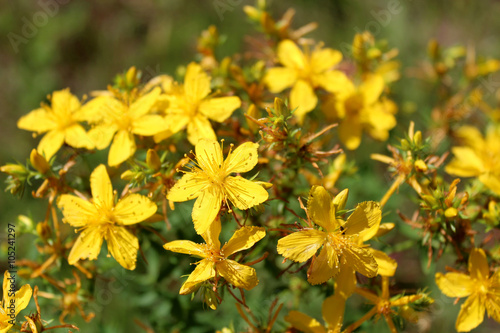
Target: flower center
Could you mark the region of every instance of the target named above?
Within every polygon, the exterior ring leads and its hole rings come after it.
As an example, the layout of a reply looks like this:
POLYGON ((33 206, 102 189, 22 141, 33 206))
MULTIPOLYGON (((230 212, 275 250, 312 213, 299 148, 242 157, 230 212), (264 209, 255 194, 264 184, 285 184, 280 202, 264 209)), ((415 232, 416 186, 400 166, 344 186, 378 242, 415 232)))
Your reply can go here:
POLYGON ((218 262, 222 261, 226 259, 222 250, 219 250, 212 248, 207 244, 205 244, 205 251, 206 259, 207 259, 213 262, 218 262))

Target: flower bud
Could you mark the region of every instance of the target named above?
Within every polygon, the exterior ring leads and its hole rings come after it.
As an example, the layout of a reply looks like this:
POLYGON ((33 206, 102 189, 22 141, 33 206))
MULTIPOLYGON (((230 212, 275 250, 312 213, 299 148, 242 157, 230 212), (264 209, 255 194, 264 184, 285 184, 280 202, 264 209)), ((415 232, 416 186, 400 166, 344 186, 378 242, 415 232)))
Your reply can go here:
POLYGON ((419 159, 415 161, 414 164, 415 169, 419 172, 424 172, 428 170, 428 167, 424 161, 420 159, 419 159))
POLYGON ((50 169, 50 165, 49 164, 43 156, 38 153, 36 149, 33 149, 30 155, 30 161, 32 165, 36 170, 42 174, 46 174, 50 169))
POLYGON ((335 205, 336 211, 339 211, 344 209, 347 201, 349 190, 347 189, 345 189, 338 194, 337 195, 333 200, 333 204, 335 205))
POLYGON ((147 151, 146 162, 149 168, 155 171, 159 170, 161 167, 161 161, 156 151, 152 149, 150 149, 147 151))
POLYGON ((458 211, 457 209, 453 207, 450 207, 445 210, 444 214, 446 218, 451 219, 457 216, 458 215, 458 211))

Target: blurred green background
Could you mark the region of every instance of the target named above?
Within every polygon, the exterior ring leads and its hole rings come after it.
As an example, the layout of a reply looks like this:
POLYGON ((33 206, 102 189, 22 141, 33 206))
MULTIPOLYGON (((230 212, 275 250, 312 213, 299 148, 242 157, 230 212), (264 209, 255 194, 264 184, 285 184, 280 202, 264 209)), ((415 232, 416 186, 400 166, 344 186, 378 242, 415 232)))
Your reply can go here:
MULTIPOLYGON (((160 74, 174 74, 176 68, 195 59, 197 36, 210 25, 216 25, 220 34, 226 36, 226 41, 219 51, 218 57, 244 52, 248 47, 244 36, 258 36, 243 12, 243 5, 253 5, 253 1, 227 0, 210 1, 192 0, 153 1, 149 0, 96 1, 2 0, 0 4, 0 78, 3 83, 0 93, 0 164, 26 160, 38 141, 28 132, 17 129, 16 120, 38 106, 51 92, 67 87, 80 97, 92 90, 105 89, 115 75, 134 65, 150 77, 160 74), (220 3, 225 4, 227 11, 221 12, 220 3)), ((401 50, 398 59, 402 62, 403 78, 394 85, 395 99, 400 106, 409 101, 417 105, 416 111, 410 114, 400 109, 400 122, 392 132, 393 137, 402 137, 411 118, 419 124, 427 124, 433 100, 432 86, 425 86, 405 76, 406 69, 416 66, 426 58, 427 42, 433 37, 446 46, 458 44, 475 47, 478 54, 499 58, 500 1, 420 1, 416 0, 364 1, 293 1, 270 1, 271 12, 279 18, 290 6, 297 11, 293 27, 297 28, 312 21, 319 22, 319 28, 307 36, 326 42, 326 46, 341 49, 341 45, 350 44, 355 33, 367 29, 378 39, 387 39, 390 45, 401 50)), ((190 304, 189 297, 175 297, 179 287, 172 279, 188 272, 185 271, 159 272, 141 267, 128 278, 124 278, 114 262, 110 261, 111 274, 117 274, 124 287, 114 294, 91 323, 85 325, 78 316, 67 320, 81 325, 83 332, 125 332, 140 331, 131 321, 134 317, 155 327, 158 333, 178 329, 183 332, 209 332, 229 325, 233 319, 236 329, 245 327, 236 314, 232 301, 225 302, 217 312, 201 309, 201 303, 190 304), (186 327, 170 325, 180 321, 186 322, 186 327), (151 290, 151 285, 160 291, 159 295, 151 290), (198 326, 187 328, 191 322, 198 326)), ((374 173, 372 161, 369 165, 360 151, 350 157, 361 158, 362 178, 345 179, 339 186, 350 186, 350 205, 363 200, 379 200, 390 181, 382 166, 374 173)), ((19 200, 4 192, 0 192, 0 221, 3 231, 7 222, 13 222, 19 214, 32 215, 35 221, 43 219, 45 203, 35 201, 28 192, 19 200)), ((402 252, 397 279, 402 286, 415 287, 415 271, 427 277, 421 283, 433 285, 433 271, 437 268, 426 269, 425 251, 402 252)), ((432 293, 437 299, 435 310, 428 315, 429 327, 411 327, 409 331, 434 332, 451 332, 460 306, 451 306, 453 300, 436 293, 432 293)), ((307 300, 303 298, 297 308, 320 319, 320 309, 327 287, 312 287, 307 300)), ((274 297, 264 293, 273 285, 261 285, 251 292, 251 303, 258 314, 264 318, 274 297)), ((18 239, 22 247, 18 252, 19 257, 34 251, 31 246, 33 238, 18 239)), ((395 210, 405 201, 390 200, 387 207, 391 214, 386 221, 398 220, 395 210)), ((150 244, 141 244, 151 257, 149 267, 154 267, 155 257, 162 249, 148 251, 150 244)), ((172 268, 180 261, 193 261, 186 256, 169 254, 172 268)), ((365 151, 384 152, 385 143, 374 144, 365 151)), ((498 326, 485 324, 475 332, 489 332, 498 326)), ((387 330, 382 321, 369 330, 373 332, 387 330)), ((290 302, 294 298, 285 292, 279 302, 290 302)), ((259 275, 262 284, 271 284, 274 279, 259 275)), ((437 269, 443 270, 446 259, 442 259, 437 269)), ((283 325, 276 325, 277 330, 283 329, 283 325)), ((406 230, 408 235, 418 231, 406 230)), ((181 224, 190 221, 172 221, 181 224)), ((185 217, 190 215, 187 207, 185 217)), ((52 314, 47 310, 47 319, 52 314)))

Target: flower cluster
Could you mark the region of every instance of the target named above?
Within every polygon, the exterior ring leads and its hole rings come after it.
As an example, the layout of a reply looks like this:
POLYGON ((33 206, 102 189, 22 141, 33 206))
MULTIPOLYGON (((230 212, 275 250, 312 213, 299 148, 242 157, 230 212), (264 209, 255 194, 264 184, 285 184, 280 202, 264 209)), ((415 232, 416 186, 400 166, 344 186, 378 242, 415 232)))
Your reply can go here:
MULTIPOLYGON (((7 190, 16 195, 30 193, 46 205, 45 214, 20 215, 19 242, 33 242, 32 250, 18 258, 19 278, 29 283, 17 290, 6 283, 14 278, 5 272, 0 318, 0 332, 41 332, 56 328, 79 329, 64 322, 69 316, 85 332, 95 316, 100 326, 106 319, 97 308, 100 282, 105 281, 114 295, 130 298, 137 316, 131 319, 145 331, 184 331, 194 319, 193 331, 208 323, 190 311, 205 304, 223 319, 213 322, 211 328, 231 325, 224 312, 238 314, 248 332, 351 332, 378 328, 377 319, 391 333, 401 331, 405 325, 424 325, 441 321, 432 310, 436 299, 465 298, 454 327, 460 332, 471 331, 483 322, 485 314, 500 323, 500 246, 495 242, 500 224, 500 118, 477 84, 478 78, 500 70, 500 62, 460 61, 465 52, 461 47, 443 52, 436 41, 429 43, 429 58, 423 68, 414 68, 420 77, 444 88, 432 109, 433 126, 427 126, 412 113, 399 114, 400 103, 392 88, 401 76, 397 50, 365 31, 354 35, 350 55, 304 36, 316 27, 314 23, 292 30, 293 10, 274 20, 264 2, 259 0, 256 7, 246 6, 244 11, 263 34, 244 55, 236 54, 219 59, 216 50, 222 39, 213 25, 199 37, 197 61, 185 61, 173 75, 162 74, 145 81, 135 66, 118 75, 106 90, 90 91, 80 99, 67 88, 53 92, 36 108, 19 119, 18 127, 41 137, 25 162, 0 166, 0 171, 7 174, 7 190), (47 317, 57 314, 61 325, 49 327, 42 317, 38 296, 45 298, 41 304, 47 317), (32 295, 37 309, 20 320, 15 317, 27 307, 32 295), (118 289, 118 273, 131 278, 118 289), (260 314, 269 307, 267 320, 260 314), (465 101, 473 101, 474 108, 468 108, 465 101)), ((240 328, 224 327, 223 332, 235 332, 240 328)))

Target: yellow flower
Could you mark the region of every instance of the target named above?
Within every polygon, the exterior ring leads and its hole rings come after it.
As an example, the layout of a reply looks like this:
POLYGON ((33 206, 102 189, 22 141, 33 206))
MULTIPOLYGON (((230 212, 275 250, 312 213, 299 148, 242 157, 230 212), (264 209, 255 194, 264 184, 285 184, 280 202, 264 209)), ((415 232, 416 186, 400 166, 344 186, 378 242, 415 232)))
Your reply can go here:
POLYGON ((209 119, 219 123, 225 121, 241 104, 239 97, 232 96, 213 98, 208 97, 211 91, 210 86, 211 81, 209 76, 204 72, 200 65, 194 63, 190 63, 187 68, 183 86, 175 86, 171 88, 171 92, 167 97, 170 103, 166 111, 166 122, 169 126, 167 130, 155 136, 155 141, 158 142, 182 130, 187 127, 187 134, 189 142, 194 145, 202 138, 216 140, 217 138, 211 125, 209 119))
POLYGON ((452 151, 454 155, 454 159, 446 166, 445 170, 447 173, 461 177, 476 177, 487 187, 495 193, 500 195, 500 127, 490 128, 484 139, 479 130, 471 126, 464 126, 457 132, 458 136, 464 139, 466 145, 458 147, 453 147, 452 151))
POLYGON ((381 217, 381 211, 378 203, 372 202, 366 202, 360 203, 346 221, 336 218, 336 212, 341 199, 345 203, 346 193, 338 196, 332 201, 328 192, 321 186, 313 186, 310 191, 308 203, 308 213, 311 219, 324 230, 306 228, 282 238, 278 241, 278 253, 289 259, 299 262, 304 262, 314 256, 319 249, 323 247, 318 256, 314 258, 308 271, 308 281, 312 284, 317 284, 325 282, 339 273, 341 263, 368 277, 373 277, 377 275, 378 265, 372 253, 365 247, 359 245, 359 234, 380 221, 381 217))
POLYGON ((362 132, 364 128, 373 138, 383 141, 387 140, 389 133, 387 132, 396 125, 396 120, 394 114, 397 110, 395 103, 387 99, 381 99, 380 96, 384 88, 384 79, 379 75, 374 74, 369 76, 359 87, 355 87, 352 82, 348 81, 344 84, 343 90, 335 95, 331 95, 324 104, 323 109, 326 115, 334 119, 340 119, 339 132, 340 139, 348 149, 353 150, 358 148, 361 142, 362 132))
POLYGON ((306 333, 336 333, 341 331, 343 317, 345 305, 345 301, 342 296, 336 294, 326 298, 322 305, 322 315, 327 327, 322 326, 316 319, 298 311, 290 311, 286 317, 285 315, 285 320, 291 323, 294 328, 306 333))
POLYGON ((50 98, 51 105, 42 104, 40 108, 34 110, 19 119, 17 126, 22 129, 40 133, 46 133, 39 143, 37 150, 41 154, 48 160, 57 152, 64 143, 75 148, 79 148, 94 149, 94 144, 87 134, 85 130, 78 122, 88 121, 86 112, 81 107, 80 101, 75 96, 70 93, 69 89, 63 89, 65 90, 55 91, 50 98))
POLYGON ((15 276, 11 276, 9 272, 5 270, 3 284, 3 294, 2 303, 0 309, 0 333, 5 333, 10 332, 10 328, 15 325, 16 321, 15 319, 19 312, 27 307, 32 295, 32 290, 30 286, 26 284, 17 291, 15 291, 15 276))
POLYGON ((74 265, 78 260, 83 259, 95 260, 100 252, 103 239, 107 241, 109 253, 125 268, 131 270, 135 269, 137 253, 139 246, 137 237, 128 230, 126 226, 141 222, 155 214, 157 207, 149 198, 139 194, 130 194, 123 198, 114 205, 113 190, 105 165, 99 165, 92 173, 90 179, 93 200, 88 201, 72 195, 61 195, 58 201, 58 207, 62 210, 64 217, 63 221, 74 227, 79 228, 80 234, 72 248, 68 258, 69 264, 74 265))
POLYGON ((296 44, 290 40, 284 40, 278 45, 277 52, 278 58, 280 62, 284 67, 278 67, 270 68, 264 78, 264 82, 272 93, 278 93, 289 87, 292 87, 290 94, 290 103, 291 109, 297 108, 294 114, 297 116, 299 123, 302 123, 305 115, 309 112, 314 109, 317 104, 318 99, 313 89, 322 88, 331 92, 336 92, 343 88, 344 83, 348 81, 344 73, 331 69, 342 60, 342 55, 339 51, 328 48, 323 49, 318 45, 313 52, 304 54, 296 44))
POLYGON ((254 268, 240 264, 233 260, 227 258, 237 252, 251 248, 254 244, 265 236, 265 232, 264 228, 258 227, 243 227, 237 230, 228 242, 221 248, 219 237, 221 230, 221 224, 219 218, 212 223, 207 231, 201 234, 206 244, 199 244, 186 240, 178 240, 167 243, 163 246, 166 250, 180 253, 189 254, 203 259, 196 263, 195 269, 181 287, 180 294, 188 294, 195 291, 198 284, 220 275, 228 282, 238 288, 249 290, 255 287, 258 283, 256 272, 254 268))
POLYGON ((379 317, 383 316, 387 323, 391 332, 392 333, 397 333, 398 331, 392 319, 395 313, 394 308, 406 308, 411 304, 419 301, 423 304, 432 304, 434 300, 423 293, 391 298, 389 288, 389 277, 383 275, 382 280, 381 294, 379 295, 365 288, 356 288, 355 292, 365 298, 375 306, 361 318, 349 326, 343 331, 347 333, 353 332, 367 320, 374 316, 378 319, 379 317))
POLYGON ((192 215, 195 229, 198 234, 204 233, 216 218, 223 202, 229 207, 229 201, 239 209, 244 210, 262 203, 268 198, 268 193, 261 184, 245 179, 240 176, 230 176, 231 173, 243 173, 252 170, 258 161, 258 144, 250 142, 244 143, 234 150, 229 152, 224 162, 221 147, 217 141, 202 139, 195 145, 196 163, 187 165, 190 169, 170 190, 167 195, 167 199, 174 202, 181 202, 197 198, 193 208, 192 215))
POLYGON ((481 249, 473 249, 470 254, 468 265, 469 275, 461 273, 451 272, 446 274, 436 273, 436 283, 440 289, 446 296, 459 298, 468 296, 467 300, 462 304, 461 309, 456 322, 456 328, 458 332, 467 332, 475 328, 482 323, 486 309, 488 315, 498 322, 500 322, 500 271, 496 271, 491 277, 485 252, 481 249))
POLYGON ((105 95, 97 97, 85 105, 86 111, 102 115, 92 120, 97 125, 89 131, 89 135, 94 141, 97 149, 105 149, 113 141, 109 150, 108 163, 109 166, 117 166, 135 154, 136 148, 134 135, 149 136, 153 136, 166 128, 163 117, 159 115, 150 114, 153 107, 156 103, 161 89, 157 88, 142 96, 133 102, 126 103, 111 96, 105 95))

